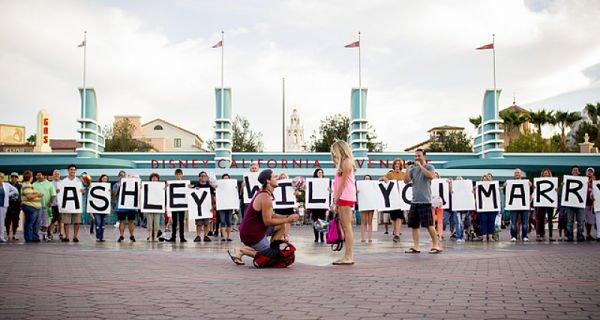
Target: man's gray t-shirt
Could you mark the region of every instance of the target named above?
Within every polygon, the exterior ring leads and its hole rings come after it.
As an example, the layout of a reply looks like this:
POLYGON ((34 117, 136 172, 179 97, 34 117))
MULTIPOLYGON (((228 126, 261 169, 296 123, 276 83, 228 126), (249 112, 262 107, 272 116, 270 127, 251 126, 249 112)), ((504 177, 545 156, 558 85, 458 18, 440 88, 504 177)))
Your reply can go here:
MULTIPOLYGON (((412 203, 431 203, 431 179, 427 178, 419 167, 414 166, 410 169, 409 173, 413 186, 413 192, 412 203)), ((426 164, 422 167, 431 172, 435 172, 435 168, 430 164, 426 164)))

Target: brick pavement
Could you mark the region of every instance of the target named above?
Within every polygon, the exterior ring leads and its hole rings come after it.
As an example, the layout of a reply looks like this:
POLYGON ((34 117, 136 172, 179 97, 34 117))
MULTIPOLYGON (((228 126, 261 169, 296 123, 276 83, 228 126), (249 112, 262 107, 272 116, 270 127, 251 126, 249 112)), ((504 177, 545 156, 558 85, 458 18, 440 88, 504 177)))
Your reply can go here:
MULTIPOLYGON (((445 240, 445 252, 440 255, 408 255, 401 253, 410 246, 409 230, 405 228, 402 242, 395 244, 380 231, 372 244, 356 242, 355 265, 339 267, 328 264, 342 254, 332 252, 327 246, 312 243, 312 231, 309 226, 292 227, 292 242, 298 246, 297 264, 286 270, 256 270, 246 259, 247 266, 236 266, 227 258, 226 249, 239 245, 239 241, 228 243, 149 243, 141 239, 145 229, 137 229, 138 242, 118 244, 112 240, 97 245, 91 236, 81 234, 79 244, 54 242, 42 244, 0 243, 0 318, 5 319, 214 319, 375 319, 380 318, 403 319, 592 319, 600 317, 600 243, 479 243, 456 244, 445 240)), ((109 229, 106 237, 116 238, 116 233, 109 229)), ((426 249, 427 243, 423 235, 422 249, 426 249)))

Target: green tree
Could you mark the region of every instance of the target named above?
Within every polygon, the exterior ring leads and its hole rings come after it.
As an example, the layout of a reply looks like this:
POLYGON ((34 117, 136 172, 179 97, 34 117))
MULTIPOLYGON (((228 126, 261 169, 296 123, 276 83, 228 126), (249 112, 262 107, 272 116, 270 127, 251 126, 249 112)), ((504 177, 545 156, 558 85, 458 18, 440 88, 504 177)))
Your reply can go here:
POLYGON ((584 111, 590 120, 591 122, 596 128, 595 132, 596 132, 595 138, 592 139, 592 135, 589 131, 588 133, 591 141, 595 141, 595 145, 600 147, 600 137, 597 133, 599 128, 600 128, 600 102, 598 102, 594 105, 595 104, 586 104, 584 111))
POLYGON ((135 129, 135 125, 126 118, 116 122, 111 126, 104 126, 105 139, 105 152, 145 152, 150 151, 154 148, 145 142, 138 140, 132 138, 132 134, 135 129))
POLYGON ((505 139, 508 138, 508 143, 510 144, 514 132, 519 129, 522 124, 529 120, 529 115, 522 113, 516 112, 512 110, 505 110, 501 112, 500 111, 499 115, 502 119, 504 124, 504 131, 505 139))
POLYGON ((37 135, 35 134, 33 134, 29 136, 26 141, 27 144, 34 145, 36 144, 37 135))
MULTIPOLYGON (((232 125, 232 152, 262 152, 264 147, 263 138, 262 133, 254 132, 250 126, 250 122, 237 114, 232 125)), ((215 150, 215 141, 213 139, 207 141, 207 149, 213 153, 215 150)))
MULTIPOLYGON (((335 140, 340 140, 347 141, 348 139, 350 127, 350 119, 346 116, 340 114, 336 114, 332 116, 328 116, 324 119, 321 122, 318 133, 315 132, 311 135, 309 144, 305 148, 306 150, 314 152, 329 152, 331 147, 335 140)), ((367 141, 367 145, 369 152, 380 152, 384 150, 384 145, 382 142, 376 141, 377 137, 375 130, 372 126, 368 125, 367 141)))
POLYGON ((527 131, 526 131, 513 140, 505 149, 506 152, 532 152, 536 153, 549 152, 557 152, 559 149, 559 144, 551 139, 546 139, 542 138, 539 134, 527 131))
POLYGON ((576 128, 576 132, 574 134, 575 141, 576 143, 580 143, 584 142, 586 132, 589 136, 589 141, 597 141, 598 139, 598 127, 589 121, 582 121, 580 125, 576 128))
POLYGON ((435 141, 431 143, 428 149, 428 152, 472 152, 472 145, 471 140, 465 133, 461 131, 462 132, 453 132, 447 133, 443 132, 437 136, 435 141))
POLYGON ((537 132, 541 137, 542 133, 542 127, 543 125, 551 123, 552 115, 552 111, 549 112, 544 109, 542 109, 538 111, 530 111, 529 118, 530 122, 537 128, 537 132))
POLYGON ((560 152, 566 152, 568 148, 567 142, 566 131, 565 133, 566 128, 570 128, 574 123, 581 120, 582 118, 579 112, 560 111, 556 111, 553 122, 559 127, 560 131, 560 152))
POLYGON ((469 118, 469 122, 474 125, 475 129, 477 129, 482 123, 482 116, 480 115, 478 116, 469 118))

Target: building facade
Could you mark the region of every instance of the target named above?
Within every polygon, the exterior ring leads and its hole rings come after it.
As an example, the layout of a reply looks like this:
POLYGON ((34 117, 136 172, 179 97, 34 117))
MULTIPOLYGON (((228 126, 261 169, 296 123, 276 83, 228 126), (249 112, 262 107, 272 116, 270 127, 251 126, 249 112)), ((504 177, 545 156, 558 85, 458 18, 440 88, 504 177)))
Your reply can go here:
POLYGON ((297 109, 294 109, 290 118, 290 125, 286 129, 286 152, 300 152, 304 150, 305 141, 304 140, 304 129, 300 122, 300 117, 298 113, 297 109))

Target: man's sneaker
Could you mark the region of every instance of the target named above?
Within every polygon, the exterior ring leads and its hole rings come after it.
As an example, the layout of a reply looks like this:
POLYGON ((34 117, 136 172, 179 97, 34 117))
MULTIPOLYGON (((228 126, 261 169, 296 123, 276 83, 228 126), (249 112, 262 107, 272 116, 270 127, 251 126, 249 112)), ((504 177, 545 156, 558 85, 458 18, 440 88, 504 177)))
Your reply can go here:
POLYGON ((523 240, 523 242, 528 242, 529 241, 528 237, 524 237, 523 240))
POLYGON ((170 242, 174 242, 177 240, 173 237, 170 238, 165 241, 170 242))
POLYGON ((400 240, 400 236, 396 235, 394 235, 393 240, 393 242, 399 242, 400 240))
POLYGON ((160 238, 162 235, 163 234, 161 230, 158 230, 157 234, 157 238, 160 238))
POLYGON ((43 241, 45 241, 45 242, 49 241, 48 238, 47 234, 43 234, 42 237, 43 241))
POLYGON ((200 242, 201 240, 200 236, 196 236, 193 241, 194 242, 200 242))
POLYGON ((211 242, 212 240, 207 236, 205 236, 203 240, 205 241, 203 242, 211 242))
POLYGON ((389 234, 388 231, 385 231, 384 234, 389 234))
POLYGON ((518 240, 514 237, 512 237, 511 240, 511 242, 515 242, 518 240))
POLYGON ((456 240, 456 243, 459 244, 464 244, 465 242, 465 240, 461 239, 456 240))
POLYGON ((209 231, 208 234, 208 236, 213 236, 213 231, 209 231))
POLYGON ((134 236, 132 234, 129 239, 130 239, 131 242, 136 242, 136 240, 134 236))
POLYGON ((118 240, 116 241, 121 242, 125 239, 124 238, 123 236, 119 236, 118 240))
POLYGON ((180 242, 183 243, 187 242, 187 241, 184 237, 180 237, 180 242))

